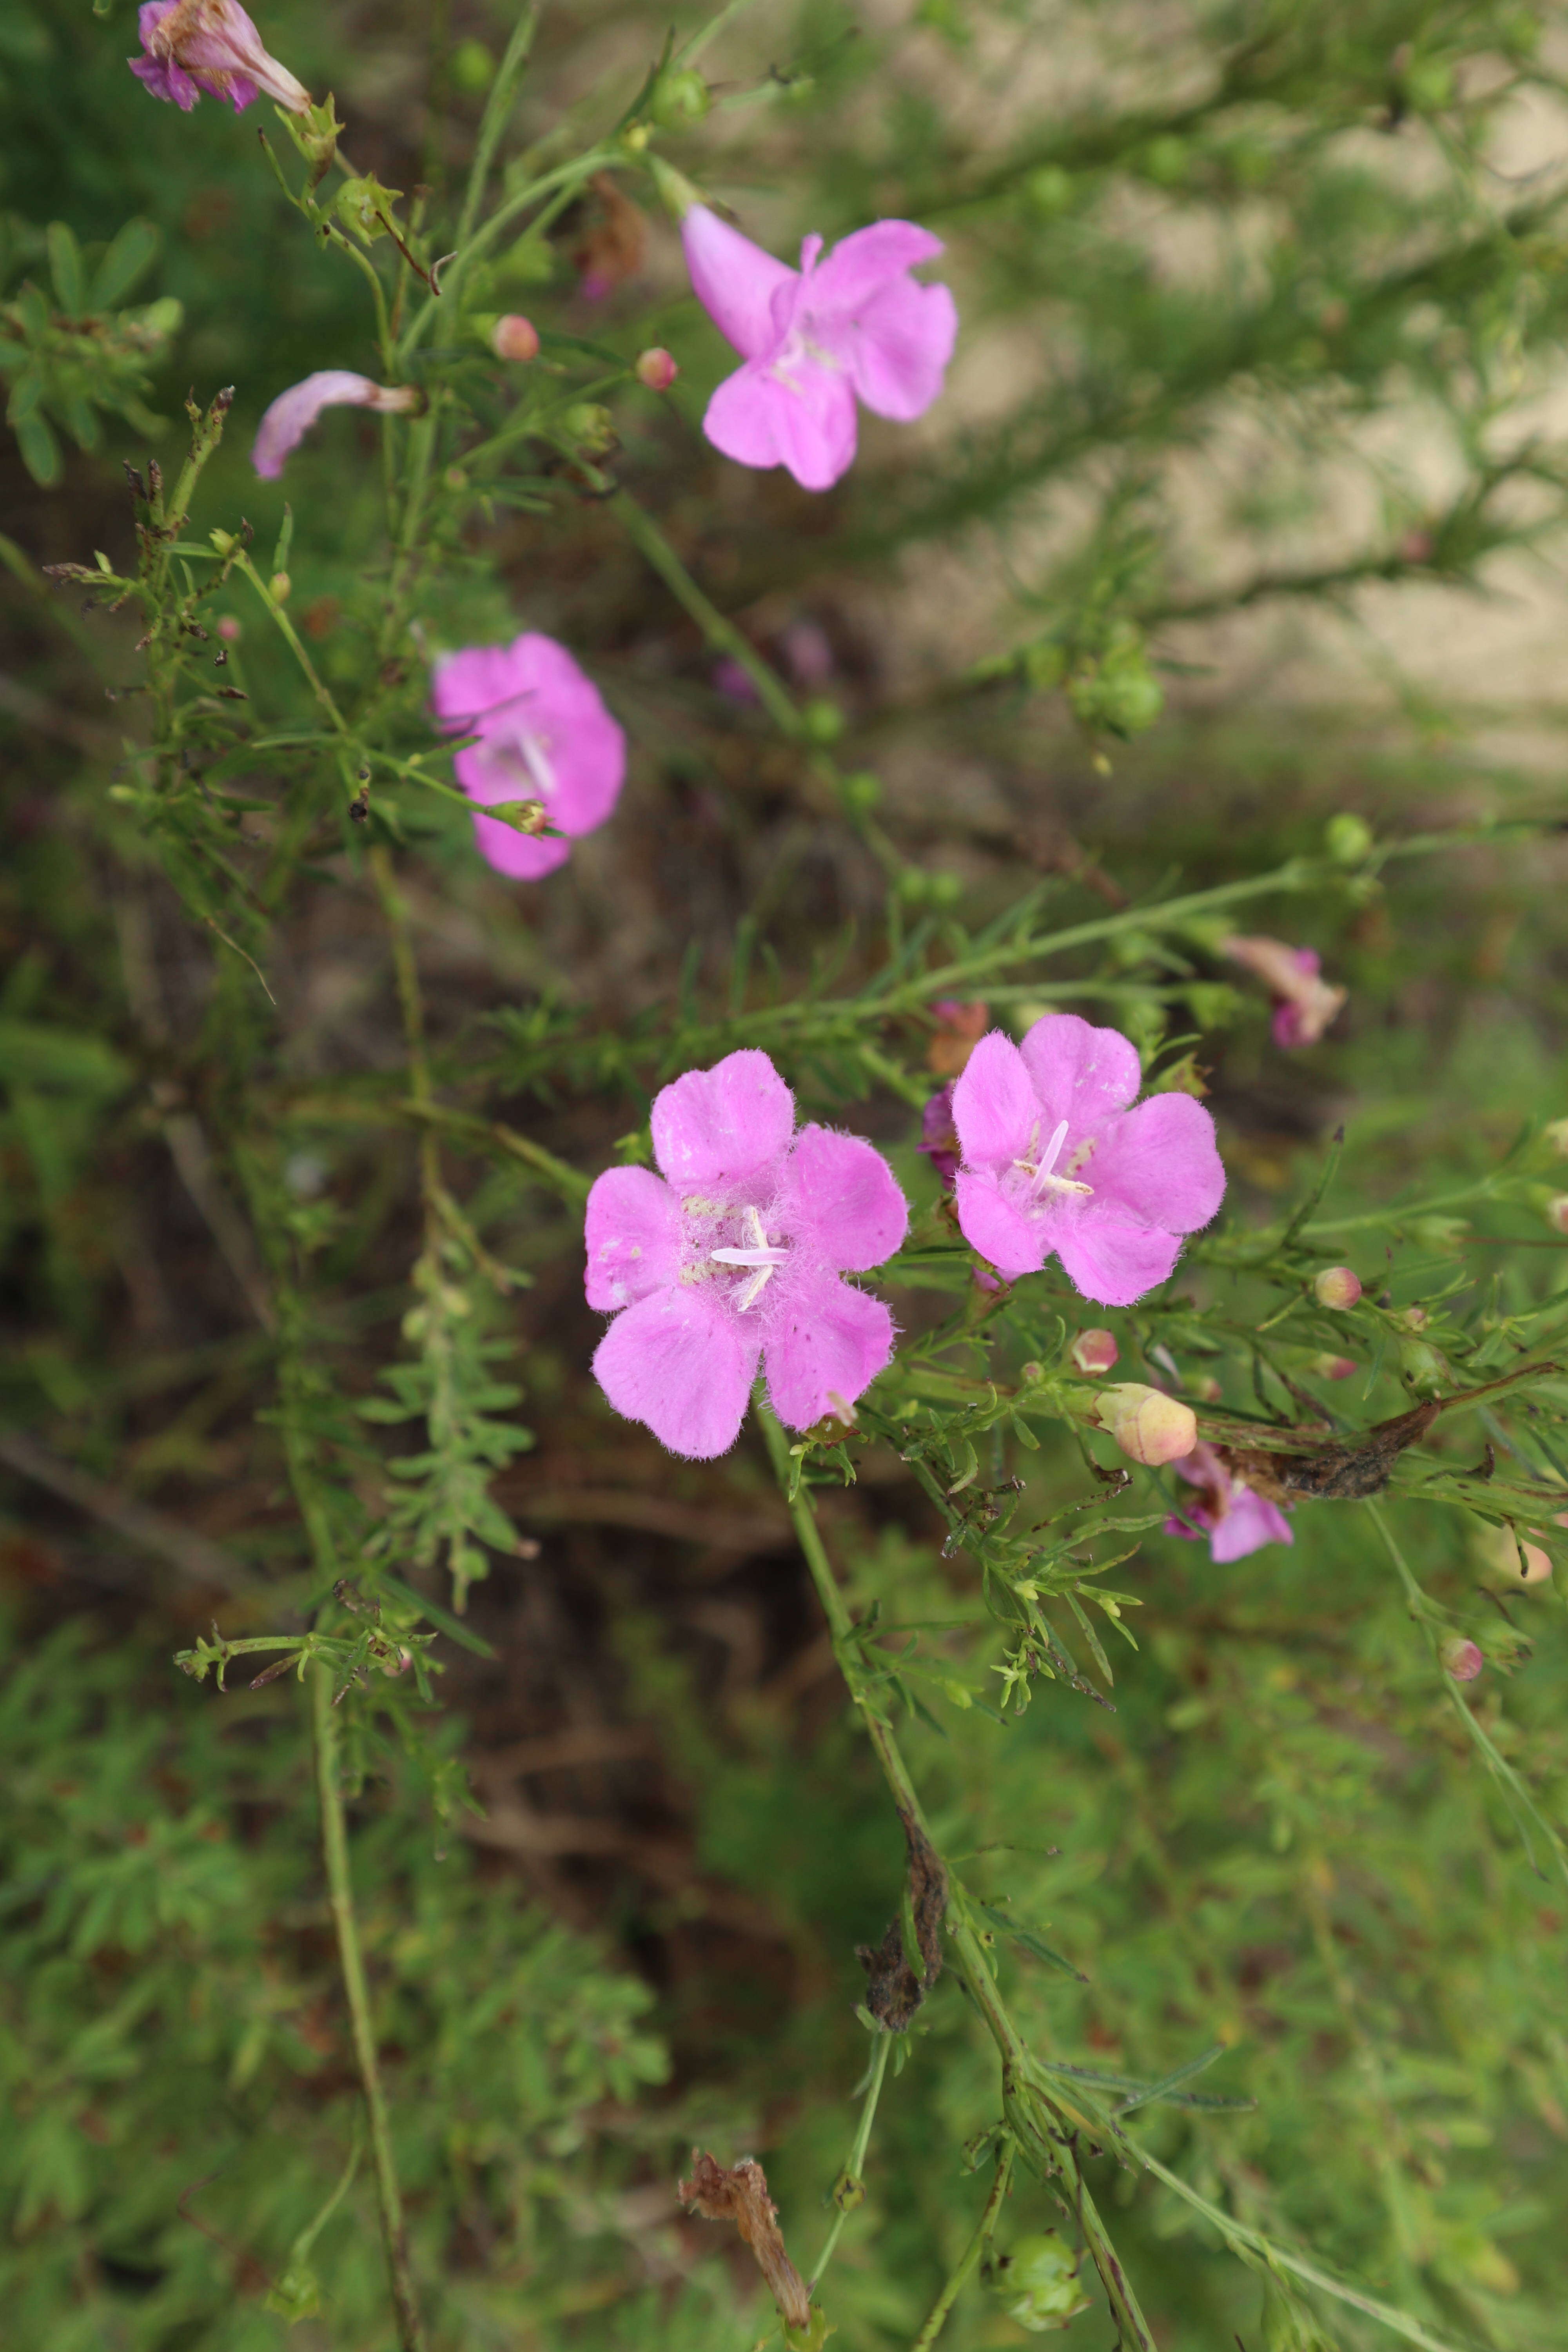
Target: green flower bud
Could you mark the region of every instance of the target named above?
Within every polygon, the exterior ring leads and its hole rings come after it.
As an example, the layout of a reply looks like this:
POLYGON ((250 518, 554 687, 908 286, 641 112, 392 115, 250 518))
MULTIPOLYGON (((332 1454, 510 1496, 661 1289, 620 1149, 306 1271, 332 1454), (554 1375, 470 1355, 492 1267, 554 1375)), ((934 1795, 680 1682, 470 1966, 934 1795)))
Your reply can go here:
POLYGON ((675 129, 702 120, 710 110, 710 97, 707 83, 701 75, 689 68, 662 76, 653 94, 648 110, 653 121, 661 128, 675 129))
POLYGON ((1341 812, 1331 818, 1325 829, 1324 845, 1328 855, 1338 863, 1350 866, 1362 863, 1372 851, 1374 838, 1371 828, 1362 817, 1348 812, 1341 812))
POLYGON ((1090 2307, 1090 2298, 1082 2291, 1077 2259, 1054 2230, 1019 2239, 1009 2252, 995 2257, 985 2266, 985 2284, 1006 2315, 1033 2334, 1063 2329, 1079 2314, 1090 2307))

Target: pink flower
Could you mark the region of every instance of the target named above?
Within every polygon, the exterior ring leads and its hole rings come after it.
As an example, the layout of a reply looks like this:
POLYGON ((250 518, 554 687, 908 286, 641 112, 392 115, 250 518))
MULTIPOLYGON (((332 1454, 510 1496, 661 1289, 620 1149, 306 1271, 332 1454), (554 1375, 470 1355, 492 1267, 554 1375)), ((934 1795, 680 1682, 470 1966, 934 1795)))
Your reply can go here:
POLYGON ((1185 1093, 1159 1093, 1131 1108, 1142 1081, 1138 1054, 1127 1038, 1071 1015, 1048 1014, 1035 1024, 1018 1046, 998 1030, 980 1040, 953 1089, 953 1113, 963 1161, 955 1183, 959 1224, 973 1249, 1010 1279, 1038 1269, 1054 1252, 1079 1294, 1104 1306, 1127 1307, 1170 1276, 1180 1253, 1180 1237, 1206 1224, 1220 1206, 1226 1181, 1209 1112, 1185 1093))
POLYGON ((264 93, 290 112, 302 113, 311 109, 310 95, 291 73, 268 54, 251 18, 236 0, 145 0, 138 12, 138 30, 144 56, 129 60, 132 70, 155 97, 190 111, 203 92, 241 111, 264 93))
MULTIPOLYGON (((563 835, 580 837, 602 825, 616 805, 626 770, 626 738, 595 687, 563 646, 542 633, 522 633, 508 646, 464 648, 437 663, 431 694, 435 711, 447 730, 480 739, 455 754, 456 779, 471 800, 480 804, 528 798, 543 802, 550 822, 563 835)), ((473 825, 479 852, 495 870, 514 878, 539 879, 564 863, 571 852, 565 839, 530 837, 496 820, 476 814, 473 825)))
POLYGON ((882 221, 850 235, 819 263, 823 240, 813 235, 803 243, 800 273, 781 263, 699 204, 687 214, 681 231, 693 287, 702 305, 746 363, 716 389, 706 413, 703 431, 717 448, 740 463, 764 468, 783 463, 805 489, 826 490, 847 471, 857 452, 856 396, 875 414, 900 422, 917 418, 938 398, 958 331, 955 305, 946 287, 918 284, 909 272, 944 250, 938 237, 909 222, 882 221))
POLYGON ((1189 1504, 1184 1514, 1166 1518, 1163 1532, 1196 1541, 1208 1535, 1212 1559, 1218 1563, 1233 1562, 1272 1542, 1293 1544, 1293 1532, 1282 1509, 1258 1495, 1233 1474, 1207 1444, 1200 1442, 1188 1455, 1173 1463, 1179 1475, 1200 1490, 1200 1498, 1189 1504))
POLYGON ((953 1192, 959 1168, 960 1153, 959 1140, 953 1119, 953 1086, 951 1081, 927 1100, 921 1114, 921 1140, 916 1149, 929 1159, 945 1191, 953 1192))
POLYGON ((595 1376, 616 1411, 647 1424, 671 1453, 697 1460, 721 1455, 736 1439, 760 1361, 765 1360, 770 1400, 783 1422, 798 1430, 850 1407, 890 1359, 895 1328, 888 1307, 839 1277, 882 1264, 904 1240, 909 1209, 886 1161, 868 1141, 813 1124, 795 1131, 794 1099, 764 1052, 745 1049, 665 1087, 653 1104, 651 1138, 662 1178, 638 1167, 611 1169, 597 1179, 588 1198, 586 1295, 592 1307, 616 1313, 594 1358, 595 1376))
POLYGON ((1287 1051, 1319 1042, 1345 1003, 1348 991, 1321 979, 1321 959, 1313 949, 1293 947, 1267 936, 1234 935, 1224 941, 1224 952, 1262 979, 1276 1000, 1271 1027, 1275 1045, 1287 1051))
POLYGON ((421 406, 423 396, 414 386, 384 387, 360 374, 341 369, 314 373, 274 399, 263 415, 253 447, 252 464, 259 478, 278 479, 289 457, 327 406, 342 404, 362 406, 379 413, 407 413, 421 406))

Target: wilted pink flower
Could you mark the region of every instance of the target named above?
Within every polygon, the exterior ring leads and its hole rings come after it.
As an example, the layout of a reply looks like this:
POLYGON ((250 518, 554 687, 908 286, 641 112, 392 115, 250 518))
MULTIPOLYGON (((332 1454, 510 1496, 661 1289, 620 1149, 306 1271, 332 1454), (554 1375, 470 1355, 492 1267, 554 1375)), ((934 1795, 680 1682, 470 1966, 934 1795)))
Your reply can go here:
POLYGON ((891 1357, 894 1328, 888 1307, 839 1277, 880 1265, 900 1247, 908 1226, 908 1206, 885 1160, 868 1141, 811 1124, 795 1133, 795 1101, 765 1053, 749 1048, 666 1086, 653 1103, 651 1138, 661 1177, 639 1167, 611 1169, 597 1179, 587 1200, 587 1302, 616 1315, 593 1359, 595 1374, 615 1410, 647 1425, 671 1452, 694 1460, 721 1455, 737 1437, 759 1362, 765 1360, 770 1400, 782 1420, 797 1430, 852 1405, 891 1357))
POLYGON ((1272 1025, 1274 1043, 1283 1049, 1289 1050, 1318 1043, 1345 1003, 1348 991, 1322 981, 1321 957, 1310 948, 1295 948, 1267 936, 1233 935, 1224 941, 1224 951, 1263 981, 1276 1000, 1272 1025))
POLYGON ((822 262, 822 238, 805 238, 797 274, 701 206, 688 212, 681 230, 693 288, 710 316, 746 362, 712 394, 703 429, 715 446, 736 461, 763 468, 784 464, 804 488, 826 490, 847 471, 857 452, 856 396, 875 414, 901 422, 917 418, 938 398, 957 334, 957 310, 946 287, 918 284, 909 272, 943 251, 941 240, 911 223, 884 220, 850 235, 822 262))
POLYGON ((1483 1654, 1478 1644, 1471 1640, 1455 1637, 1446 1644, 1443 1651, 1443 1664, 1452 1678, 1458 1682, 1469 1682, 1478 1678, 1484 1669, 1485 1661, 1483 1654))
POLYGON ((679 374, 679 368, 669 352, 661 347, 654 347, 641 352, 635 363, 634 373, 645 388, 662 394, 669 389, 679 374))
MULTIPOLYGON (((626 771, 626 738, 595 687, 563 646, 545 635, 529 632, 503 646, 466 648, 437 662, 432 689, 434 710, 448 730, 479 738, 455 755, 456 779, 471 800, 481 805, 532 798, 543 803, 550 824, 564 835, 581 836, 602 825, 616 806, 626 771)), ((514 878, 537 879, 560 866, 570 855, 569 841, 521 835, 506 823, 476 814, 473 825, 479 852, 495 870, 514 878)))
POLYGON ((341 369, 314 373, 277 397, 264 413, 253 447, 252 460, 255 470, 263 478, 275 479, 281 474, 286 459, 327 406, 344 404, 364 407, 379 413, 406 413, 420 407, 423 396, 414 386, 383 387, 361 374, 341 369))
POLYGON ((144 56, 129 60, 131 68, 154 96, 190 111, 203 92, 242 111, 260 95, 267 95, 290 112, 309 111, 310 97, 295 77, 268 54, 251 18, 236 0, 145 0, 138 12, 138 30, 144 56))
POLYGON ((1049 1013, 1035 1024, 1018 1046, 998 1030, 980 1040, 953 1089, 953 1112, 963 1160, 955 1186, 960 1226, 973 1247, 1010 1279, 1038 1269, 1054 1252, 1079 1293, 1101 1305, 1126 1307, 1165 1280, 1175 1267, 1183 1235, 1208 1223, 1220 1205, 1226 1184, 1210 1113, 1185 1093, 1160 1093, 1131 1108, 1142 1080, 1138 1052, 1124 1036, 1071 1015, 1049 1013))
POLYGON ((1239 1559, 1270 1542, 1293 1543, 1293 1532, 1282 1509, 1257 1494, 1232 1473, 1207 1444, 1200 1442, 1188 1455, 1173 1463, 1177 1473, 1198 1489, 1198 1497, 1164 1522, 1164 1533, 1192 1539, 1209 1538, 1212 1559, 1222 1564, 1239 1559))
POLYGON ((927 1049, 927 1066, 936 1075, 955 1079, 963 1071, 989 1023, 989 1008, 985 1003, 944 999, 935 1001, 931 1008, 938 1024, 927 1049))
POLYGON ((930 1160, 945 1191, 954 1190, 960 1160, 960 1146, 952 1111, 953 1086, 951 1081, 927 1100, 921 1115, 921 1140, 916 1149, 930 1160))

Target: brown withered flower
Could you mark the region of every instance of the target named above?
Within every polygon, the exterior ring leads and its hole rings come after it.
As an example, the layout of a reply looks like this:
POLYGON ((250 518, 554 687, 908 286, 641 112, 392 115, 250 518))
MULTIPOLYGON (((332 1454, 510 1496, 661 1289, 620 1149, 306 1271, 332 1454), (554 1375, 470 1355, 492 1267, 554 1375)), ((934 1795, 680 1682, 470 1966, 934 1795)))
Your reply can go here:
POLYGON ((783 2319, 791 2329, 806 2329, 810 2324, 810 2300, 805 2285, 788 2257, 762 2166, 750 2157, 725 2169, 710 2153, 693 2148, 690 2178, 679 2183, 678 2194, 682 2203, 710 2221, 733 2221, 753 2254, 783 2319))

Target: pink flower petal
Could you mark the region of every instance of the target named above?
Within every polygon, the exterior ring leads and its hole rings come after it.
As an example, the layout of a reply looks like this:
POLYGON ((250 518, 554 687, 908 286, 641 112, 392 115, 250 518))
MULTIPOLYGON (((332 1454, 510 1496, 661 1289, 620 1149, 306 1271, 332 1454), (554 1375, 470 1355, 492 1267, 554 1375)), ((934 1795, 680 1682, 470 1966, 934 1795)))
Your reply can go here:
POLYGON ((315 373, 279 395, 264 413, 253 448, 252 462, 258 475, 268 480, 280 476, 286 459, 326 407, 338 404, 369 405, 380 389, 374 381, 349 370, 327 370, 315 373))
POLYGON ((1042 1112, 1020 1049, 1002 1031, 991 1031, 975 1046, 953 1087, 952 1112, 964 1161, 970 1169, 1003 1170, 1025 1153, 1042 1112))
POLYGON ((1245 1487, 1235 1488, 1227 1509, 1213 1527, 1210 1539, 1211 1558, 1217 1563, 1228 1563, 1243 1558, 1269 1543, 1293 1544, 1293 1529, 1279 1507, 1245 1487))
POLYGON ((663 1174, 680 1190, 725 1192, 776 1162, 788 1146, 794 1124, 794 1098, 764 1052, 745 1048, 725 1057, 708 1071, 690 1071, 660 1091, 653 1105, 651 1123, 655 1157, 663 1174))
POLYGON ((759 1339, 743 1333, 718 1303, 694 1285, 661 1290, 632 1305, 615 1318, 592 1360, 595 1375, 612 1407, 628 1419, 644 1423, 669 1451, 687 1459, 710 1460, 730 1450, 740 1431, 761 1353, 759 1339))
POLYGON ((1070 1120, 1069 1142, 1086 1130, 1100 1128, 1110 1114, 1133 1102, 1142 1083, 1138 1051, 1119 1031, 1097 1027, 1073 1014, 1047 1014, 1033 1024, 1019 1048, 1037 1094, 1047 1131, 1064 1117, 1070 1120))
POLYGON ((618 1310, 660 1288, 676 1285, 680 1273, 682 1233, 679 1198, 660 1178, 640 1166, 609 1169, 596 1179, 587 1199, 585 1223, 586 1269, 585 1290, 588 1306, 602 1310, 618 1310))
POLYGON ((851 1405, 891 1359, 894 1333, 892 1315, 882 1302, 825 1273, 797 1276, 788 1295, 788 1304, 771 1328, 765 1347, 769 1396, 781 1419, 794 1430, 808 1427, 833 1410, 836 1400, 851 1405))
MULTIPOLYGON (((776 340, 773 314, 773 299, 783 288, 798 286, 798 274, 722 221, 706 206, 698 205, 687 215, 680 232, 689 273, 696 295, 722 334, 745 359, 756 359, 772 350, 776 340)), ((775 461, 747 459, 752 463, 775 461)))
POLYGON ((1226 1190, 1226 1176, 1215 1142, 1213 1118, 1204 1106, 1190 1096, 1173 1092, 1155 1095, 1110 1124, 1081 1172, 1095 1186, 1095 1202, 1113 1202, 1142 1222, 1182 1234, 1207 1224, 1219 1209, 1226 1190))
POLYGON ((1041 1269, 1049 1247, 1042 1220, 1027 1218, 1001 1191, 995 1173, 960 1169, 955 1181, 955 1198, 960 1228, 972 1247, 1010 1280, 1041 1269))
MULTIPOLYGON (((476 848, 492 870, 510 879, 535 881, 558 869, 571 856, 569 841, 529 835, 502 822, 476 814, 472 821, 476 848)), ((529 796, 522 789, 489 795, 500 800, 529 796)))
POLYGON ((945 372, 956 344, 958 320, 952 295, 945 286, 923 286, 906 279, 894 282, 865 304, 858 319, 842 329, 839 349, 860 400, 874 413, 895 421, 912 421, 931 407, 942 393, 945 372))
POLYGON ((132 71, 156 99, 176 104, 182 110, 189 111, 197 104, 201 94, 196 83, 175 65, 145 57, 128 60, 132 71))
POLYGON ((939 257, 945 248, 942 239, 918 225, 897 219, 881 220, 844 237, 812 272, 809 297, 813 312, 850 316, 861 310, 866 303, 910 269, 939 257))
MULTIPOLYGON (((569 837, 581 836, 605 822, 619 799, 626 766, 626 737, 593 684, 565 648, 545 635, 527 631, 505 646, 464 648, 437 664, 432 682, 432 707, 447 730, 480 738, 457 753, 453 765, 458 783, 476 803, 542 798, 552 824, 569 837)), ((569 854, 567 842, 523 835, 500 822, 475 816, 475 835, 481 853, 495 869, 512 877, 536 879, 560 866, 569 854)))
POLYGON ((900 1245, 908 1230, 909 1207, 884 1157, 868 1140, 813 1124, 801 1129, 787 1160, 773 1213, 781 1228, 826 1266, 837 1271, 863 1271, 885 1263, 900 1245))
POLYGON ((1082 1296, 1107 1307, 1130 1306, 1169 1277, 1180 1254, 1180 1237, 1136 1221, 1115 1209, 1089 1202, 1048 1210, 1037 1228, 1047 1247, 1054 1249, 1069 1278, 1082 1296))
POLYGON ((703 430, 712 445, 737 462, 762 468, 783 464, 805 489, 825 490, 839 479, 855 459, 857 425, 853 394, 847 378, 810 360, 791 363, 786 376, 763 362, 751 362, 717 386, 704 417, 703 430))

